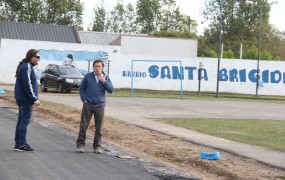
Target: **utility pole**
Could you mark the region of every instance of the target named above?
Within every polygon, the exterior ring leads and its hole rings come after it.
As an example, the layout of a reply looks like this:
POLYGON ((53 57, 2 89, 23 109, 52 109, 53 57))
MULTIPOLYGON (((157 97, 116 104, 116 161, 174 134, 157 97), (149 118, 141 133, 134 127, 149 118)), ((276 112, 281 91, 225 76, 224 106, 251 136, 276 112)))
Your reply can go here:
POLYGON ((224 1, 220 0, 220 10, 219 25, 219 40, 218 55, 218 59, 217 74, 217 82, 216 93, 216 97, 219 97, 219 80, 220 70, 220 66, 221 50, 221 46, 222 42, 221 44, 222 32, 222 19, 223 11, 222 13, 223 6, 223 2, 224 1))
POLYGON ((191 32, 191 19, 189 14, 188 18, 189 22, 189 32, 191 32))

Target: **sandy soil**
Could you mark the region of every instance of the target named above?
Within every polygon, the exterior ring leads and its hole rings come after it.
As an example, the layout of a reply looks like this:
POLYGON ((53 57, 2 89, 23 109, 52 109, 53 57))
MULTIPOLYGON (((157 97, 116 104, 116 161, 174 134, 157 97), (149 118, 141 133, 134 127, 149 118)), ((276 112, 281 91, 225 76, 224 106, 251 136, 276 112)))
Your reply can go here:
MULTIPOLYGON (((262 164, 251 159, 240 157, 218 150, 191 143, 180 138, 170 136, 151 130, 142 128, 106 117, 105 120, 103 136, 103 143, 105 142, 126 149, 140 157, 146 157, 182 172, 189 173, 196 177, 200 177, 202 179, 242 179, 285 179, 285 170, 282 170, 262 164), (217 161, 201 160, 198 155, 202 151, 214 152, 219 151, 221 154, 221 159, 217 161)), ((35 109, 35 114, 43 118, 56 123, 62 126, 77 132, 79 128, 80 112, 73 110, 67 113, 63 113, 54 108, 46 108, 40 107, 35 109)), ((15 105, 14 98, 8 95, 1 95, 0 98, 10 105, 15 105)), ((94 133, 94 125, 92 121, 88 130, 88 135, 92 137, 94 133)))

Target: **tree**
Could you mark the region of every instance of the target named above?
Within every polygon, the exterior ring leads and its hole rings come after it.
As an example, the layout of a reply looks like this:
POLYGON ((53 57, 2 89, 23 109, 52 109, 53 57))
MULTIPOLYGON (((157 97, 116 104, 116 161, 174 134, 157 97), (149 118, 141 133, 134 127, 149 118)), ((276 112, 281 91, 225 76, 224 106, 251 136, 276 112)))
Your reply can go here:
POLYGON ((104 7, 102 5, 101 7, 97 7, 94 11, 95 16, 94 17, 92 31, 100 32, 104 32, 106 29, 105 30, 106 16, 106 11, 104 7))
POLYGON ((83 4, 78 0, 0 0, 0 9, 2 13, 2 17, 3 17, 8 21, 18 22, 37 23, 53 24, 66 25, 74 26, 82 30, 82 20, 83 4))
POLYGON ((265 60, 272 60, 273 58, 270 52, 269 52, 265 50, 266 51, 261 52, 260 57, 260 59, 265 60))
POLYGON ((134 6, 130 3, 126 6, 125 17, 125 27, 123 31, 126 33, 135 33, 137 32, 136 23, 135 24, 136 20, 136 12, 134 6))
MULTIPOLYGON (((223 29, 222 30, 223 34, 222 35, 223 42, 225 49, 231 49, 234 53, 237 58, 239 54, 239 48, 241 43, 243 44, 245 49, 249 47, 257 42, 258 26, 259 11, 252 8, 250 5, 246 4, 244 0, 228 0, 230 1, 222 0, 206 0, 205 4, 205 8, 203 12, 204 16, 210 23, 210 27, 211 31, 218 31, 219 27, 220 8, 221 4, 223 8, 222 21, 222 25, 223 29)), ((263 6, 263 23, 268 24, 270 6, 263 6)), ((218 33, 212 33, 211 40, 215 39, 217 41, 218 37, 218 33)), ((261 0, 255 0, 259 2, 261 0)))
POLYGON ((45 0, 45 4, 46 4, 44 8, 45 10, 46 21, 45 23, 49 24, 68 25, 78 27, 76 28, 82 29, 82 20, 83 4, 79 1, 81 0, 45 0))
POLYGON ((190 19, 190 16, 187 16, 181 13, 179 5, 177 8, 176 4, 176 0, 162 0, 161 3, 160 14, 159 29, 160 31, 177 32, 197 32, 197 25, 196 21, 190 19))
POLYGON ((258 57, 258 50, 256 46, 253 45, 248 49, 247 50, 245 53, 245 58, 243 59, 257 59, 258 57))
POLYGON ((197 32, 197 23, 193 20, 191 21, 189 17, 185 15, 180 12, 180 8, 176 6, 176 0, 138 0, 136 7, 137 16, 136 21, 137 27, 140 27, 139 33, 149 34, 155 32, 161 31, 174 32, 186 32, 190 31, 191 26, 191 32, 197 32))
MULTIPOLYGON (((138 0, 135 7, 130 3, 124 6, 123 0, 117 0, 117 3, 113 10, 108 13, 102 5, 94 11, 95 16, 94 23, 94 30, 98 31, 102 31, 103 23, 104 21, 104 31, 110 32, 123 33, 138 33, 149 34, 160 31, 165 32, 189 32, 191 27, 191 32, 197 32, 197 24, 195 20, 190 20, 189 16, 183 15, 180 11, 179 7, 176 6, 176 0, 138 0), (101 28, 97 27, 97 23, 99 27, 101 28)), ((103 4, 103 0, 101 1, 103 4)))
POLYGON ((139 0, 137 1, 136 10, 137 14, 136 21, 137 26, 139 29, 139 33, 148 34, 157 31, 158 23, 160 15, 160 5, 159 0, 139 0))
POLYGON ((223 57, 221 58, 234 59, 235 58, 234 53, 232 50, 227 50, 229 51, 224 51, 223 53, 223 57))
POLYGON ((262 51, 267 51, 271 53, 274 58, 279 56, 280 57, 279 60, 283 59, 284 61, 285 59, 285 50, 284 52, 285 44, 285 40, 284 38, 285 32, 280 32, 277 28, 272 25, 264 25, 262 29, 261 48, 262 51))
POLYGON ((186 39, 197 39, 197 38, 196 34, 188 32, 170 32, 164 31, 160 31, 158 32, 157 32, 150 34, 154 36, 167 37, 183 38, 186 39))
POLYGON ((43 4, 42 0, 1 0, 0 3, 0 7, 2 14, 2 18, 3 16, 5 20, 10 21, 19 22, 36 23, 40 23, 43 15, 42 11, 43 4))
POLYGON ((116 6, 115 6, 113 11, 110 12, 110 17, 108 23, 108 29, 109 31, 119 33, 124 32, 124 29, 126 29, 126 25, 125 16, 126 14, 124 5, 122 1, 123 0, 118 0, 116 6))
POLYGON ((213 58, 217 58, 218 56, 219 55, 215 52, 216 51, 210 50, 208 55, 206 56, 213 58))
POLYGON ((166 31, 170 32, 171 31, 175 31, 177 23, 176 24, 177 19, 179 19, 181 15, 180 14, 179 7, 177 10, 176 5, 176 1, 174 0, 163 0, 160 2, 162 2, 160 10, 160 16, 159 21, 160 27, 159 27, 161 31, 166 31))

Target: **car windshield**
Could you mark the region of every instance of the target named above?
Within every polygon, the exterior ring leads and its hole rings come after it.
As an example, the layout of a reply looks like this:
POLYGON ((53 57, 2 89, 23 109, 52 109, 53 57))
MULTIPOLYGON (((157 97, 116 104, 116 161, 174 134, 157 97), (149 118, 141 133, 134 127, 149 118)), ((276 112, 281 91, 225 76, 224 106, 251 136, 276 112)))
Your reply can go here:
POLYGON ((59 74, 62 75, 81 75, 80 71, 78 69, 71 67, 59 67, 59 74))

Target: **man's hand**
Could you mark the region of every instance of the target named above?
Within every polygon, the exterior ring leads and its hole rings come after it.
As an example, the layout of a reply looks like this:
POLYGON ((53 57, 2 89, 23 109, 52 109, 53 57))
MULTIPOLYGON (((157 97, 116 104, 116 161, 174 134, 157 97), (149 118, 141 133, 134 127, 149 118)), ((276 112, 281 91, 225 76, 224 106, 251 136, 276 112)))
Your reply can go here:
POLYGON ((105 77, 103 76, 97 76, 99 80, 100 81, 104 84, 106 81, 105 77))
POLYGON ((40 106, 41 104, 42 103, 38 100, 37 100, 33 103, 37 106, 40 106))

